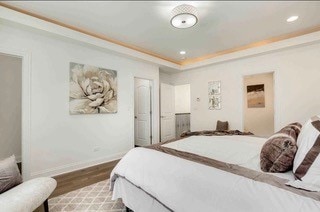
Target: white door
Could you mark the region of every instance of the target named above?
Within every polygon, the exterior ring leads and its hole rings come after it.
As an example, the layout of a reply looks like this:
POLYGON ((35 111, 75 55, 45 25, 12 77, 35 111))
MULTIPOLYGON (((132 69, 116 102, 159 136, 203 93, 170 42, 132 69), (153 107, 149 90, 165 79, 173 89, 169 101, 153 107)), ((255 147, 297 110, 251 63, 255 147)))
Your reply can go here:
POLYGON ((161 142, 176 138, 175 137, 175 94, 174 96, 175 91, 174 86, 168 84, 162 83, 161 84, 161 89, 160 87, 161 97, 161 142))
POLYGON ((135 78, 135 109, 134 107, 135 115, 135 145, 139 146, 143 146, 150 145, 151 143, 151 84, 149 80, 147 80, 135 78))

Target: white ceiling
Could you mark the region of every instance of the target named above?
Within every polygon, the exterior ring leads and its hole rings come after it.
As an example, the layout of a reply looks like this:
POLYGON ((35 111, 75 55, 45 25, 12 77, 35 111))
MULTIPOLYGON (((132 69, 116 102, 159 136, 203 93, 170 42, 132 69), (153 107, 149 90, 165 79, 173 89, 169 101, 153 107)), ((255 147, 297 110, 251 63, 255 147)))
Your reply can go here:
POLYGON ((274 2, 215 2, 211 1, 205 2, 175 2, 171 1, 129 2, 122 1, 118 2, 105 2, 101 1, 95 2, 86 1, 74 2, 71 1, 67 2, 47 2, 5 1, 3 3, 61 22, 95 33, 104 35, 108 37, 155 53, 178 61, 182 60, 179 51, 184 50, 187 52, 186 59, 194 58, 224 50, 242 46, 248 44, 281 35, 306 29, 320 25, 320 2, 274 2), (171 11, 174 7, 184 3, 190 4, 198 8, 199 20, 198 24, 191 28, 187 29, 179 29, 173 28, 170 24, 170 15, 171 11), (292 15, 297 15, 300 17, 297 22, 287 23, 286 19, 292 15))

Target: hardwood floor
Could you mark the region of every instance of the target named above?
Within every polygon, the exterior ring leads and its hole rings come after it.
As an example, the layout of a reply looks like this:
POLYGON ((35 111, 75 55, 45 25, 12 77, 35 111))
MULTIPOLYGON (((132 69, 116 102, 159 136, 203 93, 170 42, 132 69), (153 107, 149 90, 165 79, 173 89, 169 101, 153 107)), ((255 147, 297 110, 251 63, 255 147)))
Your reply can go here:
POLYGON ((110 175, 112 170, 119 161, 120 160, 115 160, 117 161, 113 161, 106 163, 90 167, 72 172, 53 177, 53 178, 57 180, 57 187, 50 197, 50 198, 81 188, 98 182, 104 180, 108 179, 110 175))

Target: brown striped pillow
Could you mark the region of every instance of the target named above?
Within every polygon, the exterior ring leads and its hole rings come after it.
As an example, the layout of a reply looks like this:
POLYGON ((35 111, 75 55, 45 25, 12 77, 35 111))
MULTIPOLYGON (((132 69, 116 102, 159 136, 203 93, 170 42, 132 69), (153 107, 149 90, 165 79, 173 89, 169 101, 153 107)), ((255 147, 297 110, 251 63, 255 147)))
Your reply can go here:
POLYGON ((260 157, 260 162, 261 170, 267 172, 285 172, 291 169, 293 164, 294 157, 297 150, 296 139, 297 139, 295 130, 289 127, 285 127, 270 137, 263 146, 261 150, 260 157))
POLYGON ((298 150, 294 162, 293 171, 296 177, 306 183, 320 186, 320 116, 315 116, 308 120, 302 129, 299 135, 297 144, 298 146, 298 150))
POLYGON ((288 125, 281 129, 289 128, 293 128, 291 129, 295 130, 297 139, 299 134, 300 134, 302 127, 302 126, 299 122, 295 122, 293 123, 292 123, 288 125))

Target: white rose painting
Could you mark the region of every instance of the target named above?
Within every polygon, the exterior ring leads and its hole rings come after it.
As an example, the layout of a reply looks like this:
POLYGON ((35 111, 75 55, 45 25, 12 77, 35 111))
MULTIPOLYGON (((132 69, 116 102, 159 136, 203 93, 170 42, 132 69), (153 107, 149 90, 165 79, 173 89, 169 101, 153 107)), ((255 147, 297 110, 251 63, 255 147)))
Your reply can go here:
POLYGON ((70 100, 69 104, 70 114, 87 114, 110 113, 117 113, 117 73, 116 71, 92 66, 75 63, 70 63, 70 100))

